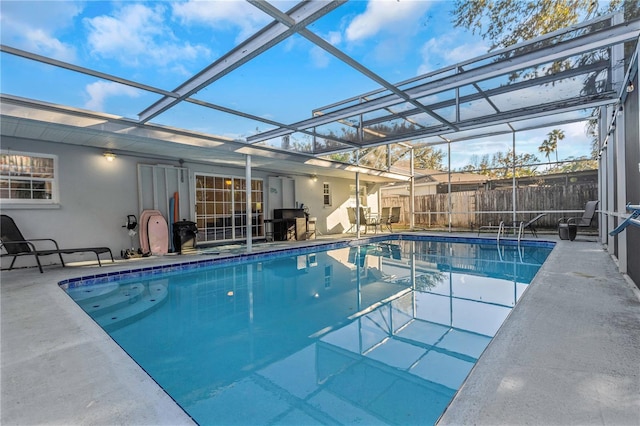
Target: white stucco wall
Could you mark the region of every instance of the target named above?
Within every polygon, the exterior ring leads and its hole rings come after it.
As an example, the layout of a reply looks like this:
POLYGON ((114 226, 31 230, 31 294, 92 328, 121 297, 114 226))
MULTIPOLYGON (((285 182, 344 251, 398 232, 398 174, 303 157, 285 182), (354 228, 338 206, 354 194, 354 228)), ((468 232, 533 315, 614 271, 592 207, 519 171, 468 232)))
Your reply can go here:
MULTIPOLYGON (((409 183, 404 183, 391 186, 382 187, 381 192, 382 196, 391 196, 395 195, 408 196, 410 195, 409 187, 409 183)), ((437 181, 432 183, 424 184, 416 184, 414 187, 415 196, 431 195, 437 193, 437 181)))
MULTIPOLYGON (((138 201, 137 165, 141 163, 148 164, 174 164, 179 167, 179 162, 130 156, 119 154, 112 163, 105 160, 102 149, 3 137, 1 149, 34 153, 58 155, 59 204, 44 207, 14 206, 2 202, 0 210, 14 219, 26 238, 54 238, 63 248, 76 247, 107 246, 113 251, 115 257, 120 257, 121 250, 131 247, 130 237, 123 226, 128 215, 135 214, 139 219, 138 201)), ((296 201, 309 207, 310 215, 317 218, 317 229, 321 234, 341 233, 350 228, 346 210, 349 200, 350 186, 355 180, 321 177, 315 183, 307 176, 293 176, 295 183, 296 201), (332 207, 323 207, 322 182, 330 182, 332 194, 332 207)), ((185 162, 183 166, 189 169, 189 180, 198 172, 219 175, 245 177, 245 168, 230 168, 185 162)), ((94 254, 65 255, 65 260, 71 261, 95 259, 94 254)), ((35 265, 33 258, 29 256, 17 259, 15 267, 35 265)), ((264 179, 266 192, 268 173, 253 169, 251 177, 264 179)), ((55 263, 55 258, 41 258, 44 264, 55 263)), ((377 209, 376 197, 370 195, 369 202, 377 209)), ((2 258, 2 267, 8 267, 10 259, 2 258)), ((193 216, 193 199, 189 199, 190 211, 193 216)), ((136 235, 135 247, 139 246, 136 235)))

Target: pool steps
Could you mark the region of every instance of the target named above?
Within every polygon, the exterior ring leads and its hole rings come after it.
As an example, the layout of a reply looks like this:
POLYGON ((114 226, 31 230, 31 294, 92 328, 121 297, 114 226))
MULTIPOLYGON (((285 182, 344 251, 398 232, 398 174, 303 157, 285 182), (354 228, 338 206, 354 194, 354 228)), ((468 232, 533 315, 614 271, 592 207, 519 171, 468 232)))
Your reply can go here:
POLYGON ((69 289, 70 295, 79 305, 87 313, 102 327, 107 331, 111 331, 134 321, 152 312, 165 302, 168 294, 167 285, 167 279, 148 282, 148 284, 140 282, 118 285, 114 283, 98 284, 94 286, 77 287, 69 289), (97 292, 92 291, 94 287, 99 287, 97 292))

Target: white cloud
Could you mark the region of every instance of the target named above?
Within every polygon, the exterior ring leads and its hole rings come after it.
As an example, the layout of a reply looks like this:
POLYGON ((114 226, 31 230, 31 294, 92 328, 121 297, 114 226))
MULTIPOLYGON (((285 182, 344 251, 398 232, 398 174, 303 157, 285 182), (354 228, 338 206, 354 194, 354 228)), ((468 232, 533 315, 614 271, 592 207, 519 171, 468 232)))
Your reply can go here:
POLYGON ((313 46, 310 51, 309 54, 311 61, 316 68, 325 68, 329 65, 330 61, 330 56, 327 52, 317 46, 313 46))
POLYGON ((75 17, 83 10, 78 3, 64 2, 1 1, 0 5, 1 9, 0 18, 0 33, 3 43, 35 53, 70 62, 75 61, 76 51, 73 45, 61 42, 55 35, 71 26, 75 17))
POLYGON ((175 61, 192 60, 204 55, 209 56, 209 51, 204 45, 194 45, 188 42, 181 43, 177 41, 171 29, 165 23, 164 19, 165 7, 159 4, 152 8, 138 3, 128 4, 117 10, 110 16, 104 15, 84 20, 89 32, 88 42, 93 54, 105 58, 112 58, 129 65, 136 66, 141 64, 162 66, 175 61))
POLYGON ((404 33, 414 26, 410 23, 418 21, 430 6, 430 2, 422 1, 374 0, 369 2, 364 13, 355 17, 346 30, 346 37, 347 41, 354 42, 364 40, 377 35, 381 32, 396 33, 404 33))
POLYGON ((231 0, 216 1, 204 0, 188 0, 190 1, 172 4, 174 17, 185 24, 200 24, 212 27, 217 29, 224 28, 239 28, 240 32, 236 37, 236 44, 242 41, 273 20, 268 16, 255 7, 245 1, 231 0))
POLYGON ((342 42, 342 36, 340 32, 338 31, 331 31, 326 35, 325 39, 331 44, 335 46, 342 42))
POLYGON ((567 139, 578 138, 587 138, 587 129, 586 122, 579 122, 575 123, 572 123, 564 125, 563 128, 565 135, 567 139))
MULTIPOLYGON (((309 55, 312 63, 316 68, 325 68, 329 66, 332 55, 327 52, 319 47, 315 46, 309 51, 309 55)), ((341 42, 342 38, 340 32, 333 31, 322 37, 327 41, 327 42, 335 46, 341 42)))
POLYGON ((356 16, 347 26, 345 32, 345 41, 349 43, 348 49, 361 48, 368 62, 374 61, 384 66, 397 62, 403 62, 406 55, 414 52, 414 46, 412 42, 420 32, 424 31, 424 27, 421 23, 427 11, 433 3, 428 1, 369 0, 365 11, 361 14, 356 16))
POLYGON ((421 47, 420 51, 422 58, 422 64, 418 67, 417 74, 423 74, 482 55, 488 51, 488 46, 481 41, 469 43, 461 44, 459 39, 460 34, 453 32, 437 38, 431 38, 421 47), (451 46, 456 46, 453 50, 451 46))
POLYGON ((114 82, 99 81, 86 85, 86 91, 90 99, 85 104, 85 108, 96 111, 104 111, 104 104, 108 98, 118 96, 125 96, 131 98, 135 98, 141 95, 137 89, 114 82))

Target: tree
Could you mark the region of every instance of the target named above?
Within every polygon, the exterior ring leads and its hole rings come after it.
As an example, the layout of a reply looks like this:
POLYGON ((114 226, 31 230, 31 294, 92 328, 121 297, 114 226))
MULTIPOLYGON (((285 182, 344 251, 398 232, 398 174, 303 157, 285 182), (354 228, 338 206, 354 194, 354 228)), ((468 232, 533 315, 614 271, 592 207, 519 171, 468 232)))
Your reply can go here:
POLYGON ((414 145, 414 163, 416 168, 423 169, 444 170, 445 168, 443 164, 444 152, 441 150, 435 150, 432 146, 424 145, 414 145))
MULTIPOLYGON (((393 164, 405 156, 410 150, 407 146, 399 144, 390 144, 388 150, 386 145, 351 150, 346 152, 328 155, 332 160, 381 169, 386 169, 388 164, 393 164)), ((361 134, 364 141, 373 140, 394 135, 400 135, 416 131, 416 126, 410 122, 404 121, 399 124, 395 123, 391 126, 380 124, 366 127, 361 134)), ((415 144, 414 151, 415 167, 420 168, 427 168, 440 170, 444 168, 442 162, 444 154, 441 150, 436 150, 432 146, 421 144, 415 144)), ((346 125, 340 129, 340 134, 330 131, 328 135, 332 139, 354 142, 359 142, 361 138, 357 127, 354 123, 342 122, 346 125)), ((328 147, 333 143, 329 138, 319 142, 319 146, 328 147)))
POLYGON ((534 1, 514 0, 456 0, 453 14, 455 26, 465 28, 491 42, 491 50, 507 47, 569 26, 584 20, 590 19, 597 15, 623 9, 631 14, 638 9, 637 0, 612 0, 603 7, 599 7, 599 2, 592 0, 538 0, 534 1))
POLYGON ((549 133, 548 134, 548 138, 552 145, 554 149, 556 160, 556 164, 558 161, 558 143, 559 141, 564 139, 565 135, 563 131, 559 129, 554 129, 549 133))
MULTIPOLYGON (((390 144, 389 152, 386 145, 351 151, 347 153, 334 154, 330 155, 331 159, 374 168, 382 169, 386 169, 388 162, 388 152, 389 154, 389 163, 392 165, 403 159, 408 159, 409 147, 398 144, 390 144)), ((435 150, 432 146, 424 145, 414 145, 414 163, 416 168, 425 168, 437 170, 443 170, 444 168, 442 161, 444 156, 443 150, 435 150)))
POLYGON ((481 158, 476 155, 471 157, 471 163, 461 168, 460 171, 474 173, 478 173, 487 176, 492 179, 500 179, 513 177, 514 161, 515 161, 515 177, 534 176, 537 174, 537 167, 538 159, 534 154, 525 153, 514 155, 513 151, 509 150, 506 154, 501 152, 496 153, 490 158, 488 154, 482 156, 481 158))
POLYGON ((550 158, 551 154, 556 150, 556 148, 553 144, 553 142, 546 138, 538 148, 538 151, 544 154, 548 161, 549 165, 551 165, 550 158))
MULTIPOLYGON (((452 12, 454 25, 468 29, 491 43, 490 50, 504 48, 575 24, 583 20, 587 20, 599 15, 622 11, 626 21, 640 17, 640 0, 611 0, 601 5, 597 0, 538 0, 534 1, 516 0, 456 0, 455 7, 452 12)), ((544 73, 553 74, 564 70, 576 68, 590 64, 607 57, 602 51, 556 61, 544 67, 544 73)), ((584 82, 583 94, 593 94, 601 90, 607 78, 602 78, 602 71, 588 74, 584 82)), ((510 80, 515 82, 523 73, 529 76, 537 76, 539 71, 537 66, 532 70, 515 72, 510 75, 510 80)), ((534 45, 522 49, 539 48, 534 45)), ((626 49, 633 49, 632 44, 628 44, 626 49)), ((504 57, 523 52, 512 52, 504 57)), ((629 50, 628 57, 632 54, 629 50)))
POLYGON ((513 150, 509 150, 506 155, 501 152, 496 153, 492 158, 491 167, 494 171, 494 176, 497 178, 508 178, 513 177, 514 161, 515 163, 515 177, 534 176, 536 175, 536 164, 539 160, 535 155, 527 153, 518 154, 514 156, 513 150))
POLYGON ((592 118, 587 122, 587 126, 586 131, 587 135, 591 137, 591 159, 596 160, 598 157, 600 148, 599 143, 599 135, 598 126, 599 122, 597 118, 592 118))
POLYGON ((470 157, 470 164, 465 166, 460 169, 461 172, 476 173, 490 177, 495 177, 495 173, 491 166, 491 160, 489 154, 486 154, 481 157, 475 154, 470 157))
POLYGON ((554 129, 548 133, 547 138, 542 143, 538 149, 539 152, 544 153, 550 165, 550 157, 551 153, 555 153, 556 159, 556 164, 558 161, 558 142, 564 139, 565 135, 563 131, 559 129, 554 129))
POLYGON ((589 158, 586 156, 582 156, 577 158, 572 157, 568 157, 563 163, 554 169, 554 173, 567 173, 586 170, 594 170, 598 169, 598 163, 597 159, 589 158))

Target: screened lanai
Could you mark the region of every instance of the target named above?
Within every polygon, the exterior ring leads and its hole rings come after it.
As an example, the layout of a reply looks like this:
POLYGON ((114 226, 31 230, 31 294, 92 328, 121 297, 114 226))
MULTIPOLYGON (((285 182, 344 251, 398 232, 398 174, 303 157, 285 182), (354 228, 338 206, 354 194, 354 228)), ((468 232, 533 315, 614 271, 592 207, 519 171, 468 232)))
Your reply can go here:
MULTIPOLYGON (((601 150, 611 123, 611 110, 616 110, 636 72, 629 68, 636 56, 640 21, 619 14, 603 16, 503 49, 488 52, 402 80, 391 58, 383 66, 366 55, 356 55, 335 40, 336 24, 353 15, 354 2, 334 1, 279 2, 251 1, 232 3, 254 25, 244 35, 226 44, 227 49, 194 73, 115 73, 108 64, 98 69, 90 60, 42 54, 20 47, 19 39, 2 39, 2 136, 43 140, 100 148, 122 153, 147 154, 190 161, 305 176, 338 176, 355 180, 357 189, 361 181, 385 184, 403 181, 413 195, 413 153, 417 147, 429 146, 444 152, 441 174, 453 172, 452 152, 474 150, 472 142, 500 137, 511 139, 510 154, 517 158, 520 136, 529 131, 597 120, 592 135, 601 150), (73 87, 101 88, 128 95, 125 103, 110 102, 97 96, 90 102, 73 91, 73 87), (285 65, 283 59, 303 51, 331 65, 311 70, 307 56, 285 65)), ((515 194, 516 161, 512 161, 512 201, 508 210, 515 222, 518 213, 538 213, 518 205, 515 194)), ((135 46, 124 45, 121 60, 135 62, 135 46)), ((413 229, 416 215, 425 214, 410 203, 407 220, 413 229)), ((457 214, 456 207, 448 202, 448 215, 457 214)), ((188 13, 175 7, 175 15, 188 13)))

